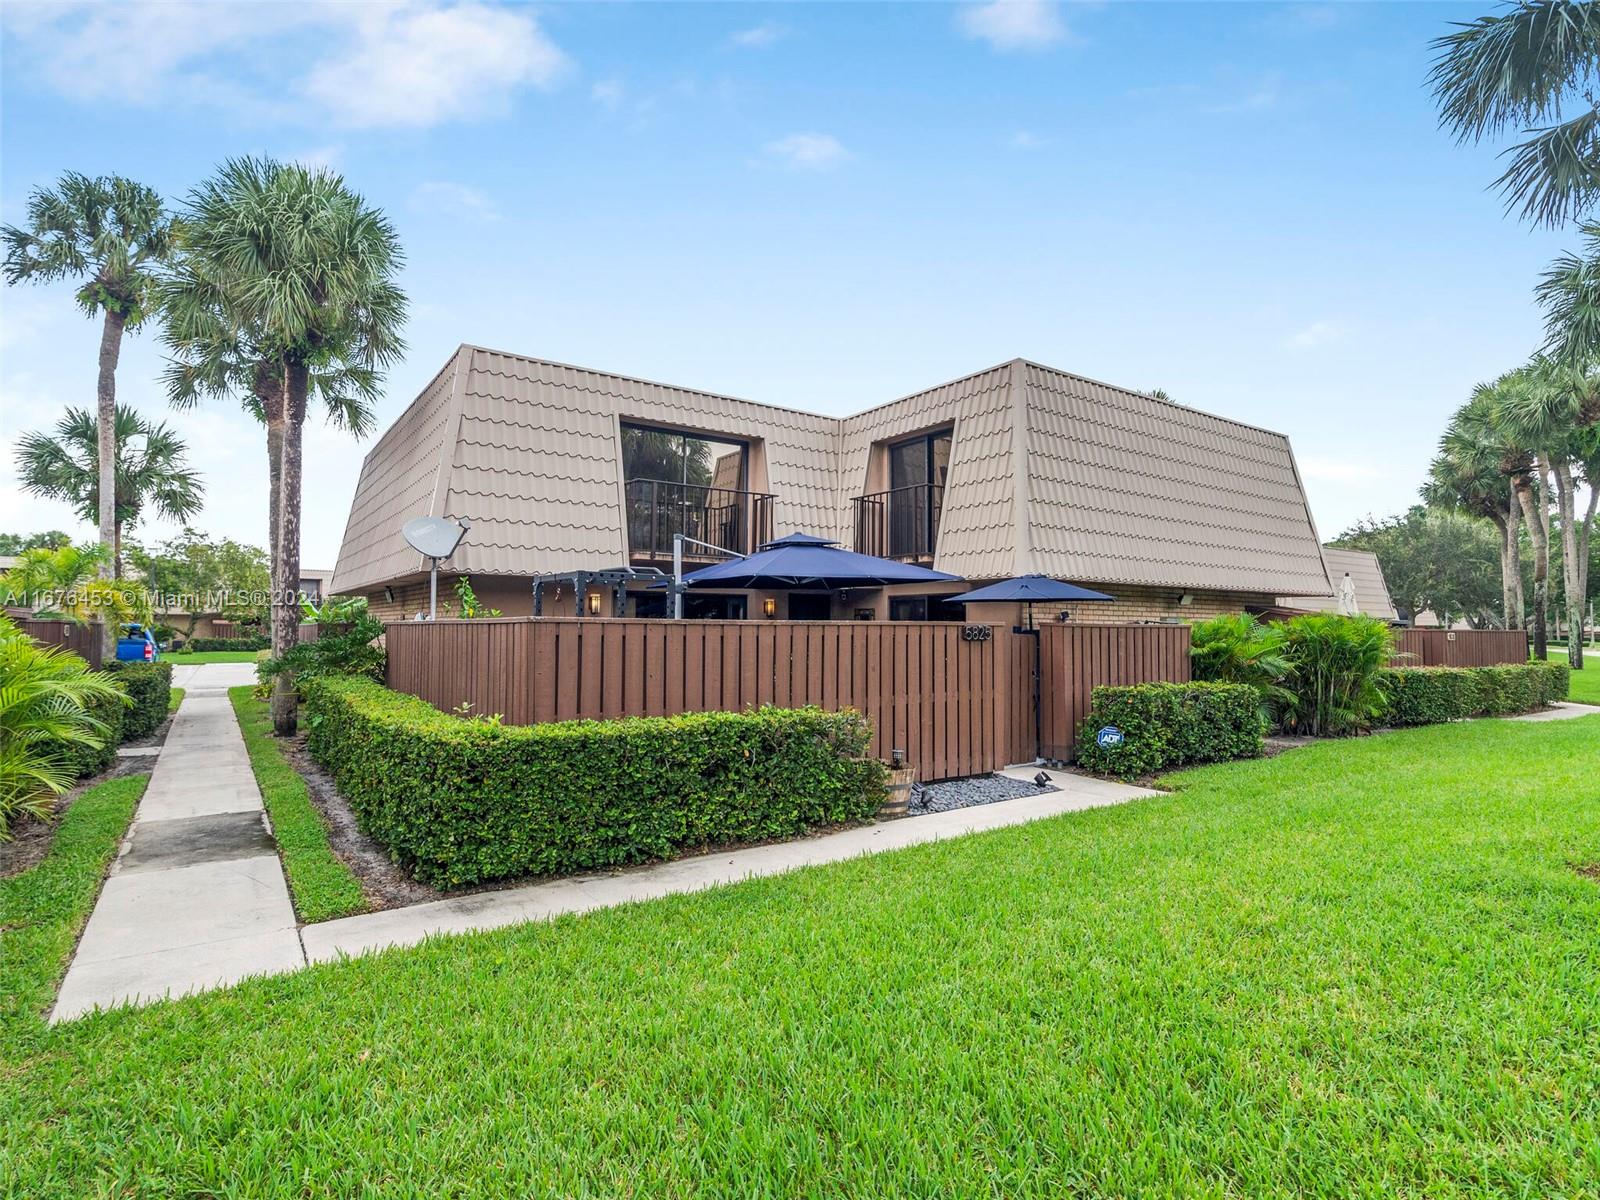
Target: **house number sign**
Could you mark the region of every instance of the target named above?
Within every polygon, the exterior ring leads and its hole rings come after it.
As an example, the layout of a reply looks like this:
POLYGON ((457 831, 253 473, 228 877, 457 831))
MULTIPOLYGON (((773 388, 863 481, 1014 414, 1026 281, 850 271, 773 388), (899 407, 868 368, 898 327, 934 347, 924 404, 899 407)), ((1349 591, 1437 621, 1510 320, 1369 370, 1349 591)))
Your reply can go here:
POLYGON ((963 640, 970 642, 982 642, 989 641, 992 636, 992 628, 987 625, 964 625, 962 632, 963 640))

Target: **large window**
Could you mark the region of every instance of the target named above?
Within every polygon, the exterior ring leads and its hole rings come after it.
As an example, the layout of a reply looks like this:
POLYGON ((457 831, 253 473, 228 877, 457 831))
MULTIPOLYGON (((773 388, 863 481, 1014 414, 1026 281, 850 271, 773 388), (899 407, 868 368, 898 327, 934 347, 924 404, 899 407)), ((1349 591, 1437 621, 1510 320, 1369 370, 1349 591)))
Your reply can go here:
MULTIPOLYGON (((730 551, 749 554, 754 539, 765 537, 770 521, 769 498, 751 493, 747 487, 748 453, 743 442, 645 426, 624 425, 621 433, 630 556, 637 562, 663 562, 671 559, 675 534, 730 551)), ((686 542, 686 556, 697 561, 719 558, 715 551, 686 542)))
POLYGON ((949 466, 952 438, 950 430, 946 430, 892 444, 888 448, 890 490, 887 498, 888 556, 912 558, 931 556, 934 550, 945 482, 949 466))

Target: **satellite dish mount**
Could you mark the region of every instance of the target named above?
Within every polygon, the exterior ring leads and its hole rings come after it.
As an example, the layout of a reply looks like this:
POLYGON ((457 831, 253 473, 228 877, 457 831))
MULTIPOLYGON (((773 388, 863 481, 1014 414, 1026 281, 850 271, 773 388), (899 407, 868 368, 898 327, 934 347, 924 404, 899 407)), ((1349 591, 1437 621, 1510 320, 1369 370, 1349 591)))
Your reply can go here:
POLYGON ((429 620, 436 619, 437 599, 437 580, 439 563, 449 559, 462 541, 471 525, 464 518, 458 521, 447 518, 427 516, 414 519, 405 524, 402 533, 408 545, 430 560, 430 597, 429 620))

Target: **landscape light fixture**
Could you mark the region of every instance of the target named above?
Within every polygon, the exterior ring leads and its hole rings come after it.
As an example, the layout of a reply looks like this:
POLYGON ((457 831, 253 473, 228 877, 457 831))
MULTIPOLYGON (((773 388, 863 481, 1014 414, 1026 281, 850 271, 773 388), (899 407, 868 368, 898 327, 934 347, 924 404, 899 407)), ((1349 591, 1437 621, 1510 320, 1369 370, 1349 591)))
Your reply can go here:
POLYGON ((1041 789, 1050 786, 1053 781, 1051 777, 1045 771, 1040 771, 1032 778, 1035 785, 1041 789))

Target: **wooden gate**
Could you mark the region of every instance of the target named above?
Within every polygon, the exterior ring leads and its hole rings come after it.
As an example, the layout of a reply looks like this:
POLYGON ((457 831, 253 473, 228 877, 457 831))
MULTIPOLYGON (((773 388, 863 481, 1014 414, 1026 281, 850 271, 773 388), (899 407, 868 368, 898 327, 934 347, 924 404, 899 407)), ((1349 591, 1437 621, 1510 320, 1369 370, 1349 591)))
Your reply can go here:
POLYGON ((1074 757, 1078 727, 1089 712, 1092 688, 1102 685, 1124 685, 1158 681, 1187 682, 1191 679, 1190 626, 1069 623, 1048 625, 1040 628, 1040 656, 1041 754, 1046 760, 1066 762, 1074 757))

